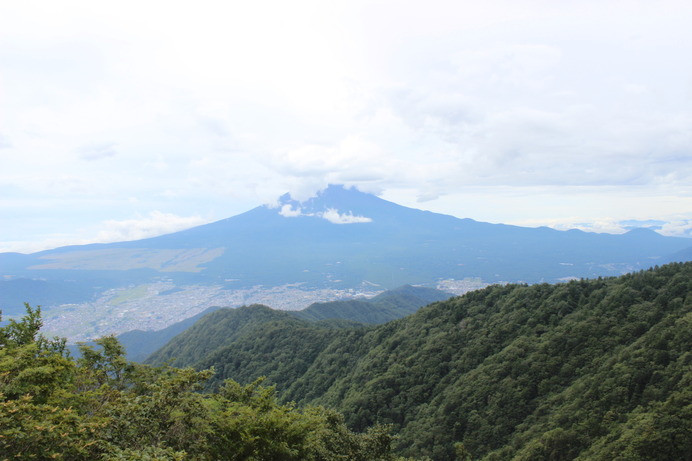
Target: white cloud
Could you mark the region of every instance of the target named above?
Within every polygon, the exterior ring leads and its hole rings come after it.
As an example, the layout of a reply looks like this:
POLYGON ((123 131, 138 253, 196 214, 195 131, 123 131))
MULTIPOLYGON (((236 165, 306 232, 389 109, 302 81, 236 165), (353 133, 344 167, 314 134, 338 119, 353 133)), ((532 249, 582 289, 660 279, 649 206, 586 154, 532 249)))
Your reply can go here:
POLYGON ((100 242, 109 242, 137 240, 175 232, 204 224, 208 222, 198 216, 194 216, 184 217, 169 213, 164 213, 157 211, 153 211, 148 216, 139 218, 122 220, 109 220, 102 223, 102 228, 96 235, 95 241, 100 242))
POLYGON ((291 204, 284 204, 278 212, 281 216, 289 218, 302 217, 316 217, 324 219, 334 224, 346 224, 365 223, 372 222, 372 219, 367 217, 354 215, 352 212, 344 213, 340 213, 337 209, 329 208, 324 211, 309 212, 305 213, 299 205, 294 209, 291 204))
POLYGON ((549 226, 559 230, 578 229, 589 232, 619 234, 627 232, 632 229, 639 227, 651 229, 665 236, 678 237, 692 237, 692 218, 688 219, 678 219, 670 222, 661 222, 654 225, 649 224, 644 221, 638 225, 635 223, 613 219, 603 220, 596 220, 589 222, 575 222, 565 221, 549 226))
MULTIPOLYGON (((0 242, 0 252, 12 252, 31 253, 68 245, 82 245, 94 243, 103 243, 135 240, 153 237, 183 230, 210 222, 198 216, 180 216, 170 213, 154 211, 145 216, 119 220, 105 220, 89 227, 84 227, 76 234, 67 234, 54 231, 45 234, 42 238, 36 238, 29 240, 20 238, 14 239, 8 239, 0 242)), ((21 235, 19 232, 13 235, 21 235)))
POLYGON ((692 237, 692 216, 685 218, 678 218, 670 222, 665 223, 661 226, 660 233, 664 235, 680 237, 692 237))
POLYGON ((372 222, 372 219, 367 217, 361 216, 355 216, 351 213, 339 213, 339 211, 335 209, 329 209, 324 212, 319 214, 322 218, 332 223, 337 224, 346 224, 363 223, 367 223, 372 222))
MULTIPOLYGON (((269 165, 282 175, 304 178, 316 177, 325 179, 332 182, 345 183, 350 178, 352 182, 366 181, 370 178, 382 178, 389 156, 376 143, 369 141, 358 135, 351 135, 339 140, 336 144, 307 144, 288 150, 278 150, 273 156, 269 165)), ((326 182, 322 187, 327 186, 326 182)))
POLYGON ((76 245, 86 243, 95 243, 88 241, 81 241, 76 239, 74 235, 65 235, 61 237, 53 237, 55 236, 46 237, 44 234, 40 240, 3 240, 0 244, 0 252, 15 252, 28 254, 54 248, 70 245, 76 245))
POLYGON ((619 221, 611 219, 599 219, 588 222, 586 222, 575 220, 562 220, 551 224, 548 226, 558 230, 578 229, 587 232, 617 234, 621 234, 627 232, 629 229, 619 221))
POLYGON ((293 209, 292 205, 288 204, 284 204, 281 208, 279 212, 280 215, 288 218, 295 217, 303 216, 302 211, 300 207, 296 207, 296 209, 293 209))

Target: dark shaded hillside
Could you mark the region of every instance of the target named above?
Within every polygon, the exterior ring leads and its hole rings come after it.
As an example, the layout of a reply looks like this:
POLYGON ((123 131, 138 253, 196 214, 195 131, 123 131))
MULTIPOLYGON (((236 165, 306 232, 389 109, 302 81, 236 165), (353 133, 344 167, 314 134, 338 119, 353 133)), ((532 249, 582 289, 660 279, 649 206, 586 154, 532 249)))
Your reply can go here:
POLYGON ((269 383, 277 385, 277 391, 284 391, 290 383, 302 376, 320 353, 337 337, 343 336, 343 332, 359 331, 363 326, 352 321, 326 320, 315 322, 300 319, 288 312, 274 310, 264 305, 251 305, 234 309, 224 308, 204 317, 189 329, 174 338, 165 346, 150 356, 145 363, 156 364, 169 363, 173 365, 187 366, 194 365, 197 369, 215 368, 216 372, 208 381, 208 388, 214 388, 230 376, 235 376, 239 382, 251 382, 260 377, 266 377, 269 383))
MULTIPOLYGON (((216 374, 209 381, 211 389, 231 376, 235 376, 242 382, 251 382, 258 377, 266 377, 268 383, 275 384, 278 392, 284 392, 290 384, 299 379, 305 374, 325 348, 337 337, 343 337, 343 331, 351 331, 336 329, 298 319, 269 320, 226 346, 217 349, 208 355, 195 362, 195 367, 200 369, 215 368, 216 374)), ((252 306, 247 309, 268 309, 263 306, 252 306)))
POLYGON ((240 307, 236 309, 224 308, 211 313, 196 323, 182 334, 174 338, 163 348, 151 355, 147 362, 152 363, 168 363, 172 365, 193 363, 203 358, 220 347, 232 343, 245 335, 254 333, 259 328, 272 321, 301 322, 286 312, 274 310, 266 306, 258 305, 240 307))
MULTIPOLYGON (((398 451, 407 456, 454 459, 455 449, 471 453, 473 459, 506 460, 632 459, 692 459, 692 263, 670 265, 617 278, 578 281, 556 285, 518 285, 496 286, 428 306, 411 316, 375 327, 327 331, 292 319, 270 318, 269 323, 205 356, 201 350, 194 361, 179 364, 222 369, 224 376, 250 381, 258 374, 267 374, 286 401, 332 406, 345 414, 347 423, 356 431, 377 422, 391 424, 399 434, 398 451)), ((195 326, 203 330, 216 328, 210 315, 195 326)), ((251 317, 255 326, 264 313, 251 317)))
POLYGON ((323 350, 336 340, 348 341, 363 335, 366 330, 365 325, 348 322, 334 325, 333 320, 310 321, 298 318, 289 312, 277 311, 261 304, 231 309, 222 309, 204 317, 192 327, 174 338, 164 347, 150 356, 145 363, 157 365, 168 363, 177 366, 193 366, 198 369, 215 368, 216 374, 208 380, 210 389, 232 376, 239 382, 251 382, 260 377, 266 377, 268 383, 274 384, 279 392, 286 391, 291 384, 303 376, 319 357, 323 350))

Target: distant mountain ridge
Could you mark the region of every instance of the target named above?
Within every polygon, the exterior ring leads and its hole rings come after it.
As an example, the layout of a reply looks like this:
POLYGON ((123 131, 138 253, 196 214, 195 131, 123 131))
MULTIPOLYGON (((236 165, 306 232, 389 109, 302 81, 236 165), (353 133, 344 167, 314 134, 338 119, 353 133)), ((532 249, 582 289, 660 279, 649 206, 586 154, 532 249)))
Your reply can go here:
MULTIPOLYGON (((461 280, 472 276, 487 283, 521 281, 532 283, 544 281, 551 282, 576 278, 616 275, 689 256, 692 240, 664 236, 641 228, 622 235, 598 234, 485 223, 404 207, 352 188, 330 186, 304 203, 283 196, 276 207, 261 206, 236 216, 176 233, 135 241, 65 247, 27 255, 10 253, 0 254, 1 273, 9 280, 0 282, 0 290, 11 302, 0 305, 2 309, 22 309, 15 301, 21 299, 32 302, 32 291, 7 283, 22 278, 49 282, 53 291, 62 286, 73 291, 73 302, 82 302, 89 296, 109 288, 146 283, 164 278, 177 285, 214 284, 229 290, 257 286, 273 287, 288 284, 301 284, 304 288, 357 289, 367 284, 389 289, 406 284, 435 286, 442 280, 461 280), (81 287, 74 289, 75 280, 81 287)), ((57 293, 53 302, 70 302, 63 293, 57 293)))

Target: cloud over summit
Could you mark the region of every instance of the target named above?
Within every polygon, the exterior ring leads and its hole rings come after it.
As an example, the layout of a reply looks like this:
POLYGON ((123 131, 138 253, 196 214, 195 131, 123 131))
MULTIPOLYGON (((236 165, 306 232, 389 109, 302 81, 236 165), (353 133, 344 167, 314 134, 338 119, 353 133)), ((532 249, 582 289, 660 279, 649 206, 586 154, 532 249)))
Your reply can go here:
POLYGON ((323 211, 305 212, 299 206, 295 208, 290 204, 284 204, 280 209, 278 213, 286 218, 307 217, 316 217, 324 219, 334 224, 346 224, 367 223, 372 222, 372 219, 367 217, 354 215, 352 212, 341 213, 337 209, 329 208, 323 211))

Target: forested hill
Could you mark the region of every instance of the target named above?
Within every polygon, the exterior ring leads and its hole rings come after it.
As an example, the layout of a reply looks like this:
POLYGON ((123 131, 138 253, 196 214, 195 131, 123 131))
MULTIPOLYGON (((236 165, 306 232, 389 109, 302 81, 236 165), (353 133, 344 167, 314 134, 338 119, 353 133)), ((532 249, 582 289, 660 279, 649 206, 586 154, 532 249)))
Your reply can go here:
POLYGON ((400 459, 391 454, 392 437, 386 427, 372 427, 365 433, 355 433, 347 429, 342 416, 332 410, 316 407, 300 410, 291 405, 278 404, 273 389, 261 386, 261 379, 244 387, 229 379, 215 392, 202 394, 197 392, 204 381, 214 373, 210 370, 197 372, 189 368, 151 367, 125 361, 123 346, 112 336, 98 339, 94 347, 80 344, 80 358, 75 360, 67 351, 65 339, 48 339, 38 332, 42 325, 40 309, 26 304, 26 316, 19 320, 11 319, 0 327, 0 458, 4 460, 59 460, 81 461, 104 460, 194 461, 239 460, 328 461, 348 460, 361 461, 393 461, 400 459))
MULTIPOLYGON (((577 281, 555 285, 517 285, 495 286, 431 305, 406 318, 368 328, 329 330, 303 321, 272 318, 261 328, 255 327, 212 350, 205 345, 187 344, 188 349, 198 351, 188 364, 203 368, 214 365, 220 378, 232 377, 245 382, 265 373, 284 400, 305 404, 323 404, 343 412, 351 429, 358 430, 377 422, 391 424, 398 435, 397 449, 402 455, 438 459, 533 460, 692 459, 692 263, 677 263, 616 278, 577 281)), ((212 328, 221 322, 212 315, 201 320, 197 328, 212 328)), ((253 321, 265 314, 259 309, 247 309, 253 321)))
POLYGON ((262 336, 261 331, 268 325, 272 323, 283 323, 289 328, 298 327, 308 322, 296 318, 287 312, 274 310, 266 306, 260 305, 252 305, 234 309, 228 308, 221 309, 205 316, 186 331, 177 336, 161 349, 155 352, 146 362, 153 363, 169 363, 174 366, 180 364, 190 364, 202 359, 219 348, 231 344, 244 337, 258 338, 262 336))
MULTIPOLYGON (((357 327, 361 324, 378 324, 403 317, 415 312, 422 307, 435 301, 449 299, 453 294, 431 288, 405 285, 395 289, 385 291, 372 298, 335 301, 322 303, 315 303, 300 311, 275 311, 266 306, 261 305, 247 306, 236 309, 223 309, 219 312, 212 314, 202 322, 192 324, 186 320, 184 327, 182 322, 162 332, 156 332, 156 340, 167 334, 169 343, 160 343, 158 351, 149 350, 149 363, 191 364, 226 346, 235 344, 242 336, 254 343, 256 337, 265 337, 272 325, 288 331, 300 328, 310 330, 310 334, 332 336, 332 332, 325 332, 324 329, 352 327, 357 327)), ((132 332, 118 338, 128 350, 128 355, 134 360, 140 360, 145 345, 141 339, 146 332, 132 332)))
POLYGON ((405 285, 398 288, 386 291, 372 298, 366 299, 357 299, 319 303, 315 303, 302 310, 292 312, 300 318, 314 321, 332 319, 344 319, 369 324, 376 324, 383 323, 412 314, 422 307, 433 302, 449 299, 453 295, 437 289, 405 285))

